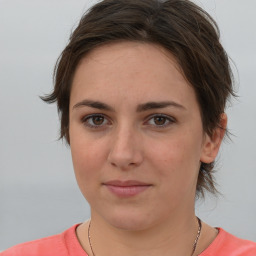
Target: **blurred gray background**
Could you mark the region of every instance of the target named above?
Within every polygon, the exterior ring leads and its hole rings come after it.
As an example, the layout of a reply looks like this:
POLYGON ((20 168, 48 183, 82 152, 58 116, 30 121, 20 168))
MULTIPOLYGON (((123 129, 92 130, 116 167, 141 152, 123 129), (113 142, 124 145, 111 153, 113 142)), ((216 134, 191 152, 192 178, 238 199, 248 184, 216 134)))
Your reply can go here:
MULTIPOLYGON (((76 0, 0 0, 0 158, 0 251, 15 244, 47 236, 61 232, 76 223, 82 222, 90 216, 89 207, 77 187, 73 172, 69 149, 62 141, 57 141, 59 125, 56 105, 47 105, 40 100, 38 96, 50 92, 52 88, 52 75, 55 61, 66 44, 71 31, 77 24, 82 14, 96 1, 76 0)), ((197 2, 215 18, 220 27, 223 45, 236 65, 238 72, 234 69, 240 96, 227 110, 229 117, 229 129, 233 133, 232 142, 228 141, 223 145, 218 162, 218 171, 216 176, 222 196, 217 199, 212 197, 207 197, 205 201, 201 200, 196 203, 196 212, 205 221, 214 226, 220 226, 237 236, 256 241, 256 145, 256 86, 255 82, 256 64, 256 20, 255 16, 256 0, 202 0, 197 2)))

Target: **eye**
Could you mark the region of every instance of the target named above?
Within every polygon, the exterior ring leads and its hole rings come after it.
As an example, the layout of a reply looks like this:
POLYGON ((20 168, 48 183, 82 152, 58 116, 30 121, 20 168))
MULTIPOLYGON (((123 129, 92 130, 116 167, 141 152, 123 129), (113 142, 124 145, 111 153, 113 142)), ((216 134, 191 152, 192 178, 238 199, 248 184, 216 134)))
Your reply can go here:
POLYGON ((83 122, 85 126, 92 128, 102 128, 104 126, 109 124, 109 122, 107 118, 103 115, 98 114, 94 114, 92 115, 86 116, 82 119, 82 123, 83 122))
POLYGON ((158 114, 158 115, 151 116, 148 120, 147 123, 152 126, 160 127, 161 128, 166 127, 171 124, 175 122, 174 118, 162 114, 158 114))

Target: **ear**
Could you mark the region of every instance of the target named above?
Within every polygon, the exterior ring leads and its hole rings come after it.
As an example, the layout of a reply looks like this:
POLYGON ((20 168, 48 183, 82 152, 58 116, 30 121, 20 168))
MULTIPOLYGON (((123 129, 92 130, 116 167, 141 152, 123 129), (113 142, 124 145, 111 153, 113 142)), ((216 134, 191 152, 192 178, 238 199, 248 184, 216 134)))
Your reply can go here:
POLYGON ((206 134, 204 139, 202 151, 200 161, 204 163, 210 163, 214 161, 219 151, 220 146, 225 134, 227 125, 227 115, 224 113, 222 113, 220 119, 219 126, 215 128, 211 136, 207 134, 206 134))

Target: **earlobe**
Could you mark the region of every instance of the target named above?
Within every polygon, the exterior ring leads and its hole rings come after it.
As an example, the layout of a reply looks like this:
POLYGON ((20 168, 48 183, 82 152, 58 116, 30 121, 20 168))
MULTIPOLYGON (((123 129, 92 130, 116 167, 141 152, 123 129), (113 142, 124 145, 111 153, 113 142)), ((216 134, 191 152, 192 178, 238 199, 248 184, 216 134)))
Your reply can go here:
POLYGON ((201 156, 200 161, 206 163, 210 163, 214 161, 219 151, 221 143, 224 137, 226 131, 227 123, 227 115, 224 113, 222 113, 220 119, 219 126, 215 128, 211 136, 207 134, 205 136, 202 152, 201 156))

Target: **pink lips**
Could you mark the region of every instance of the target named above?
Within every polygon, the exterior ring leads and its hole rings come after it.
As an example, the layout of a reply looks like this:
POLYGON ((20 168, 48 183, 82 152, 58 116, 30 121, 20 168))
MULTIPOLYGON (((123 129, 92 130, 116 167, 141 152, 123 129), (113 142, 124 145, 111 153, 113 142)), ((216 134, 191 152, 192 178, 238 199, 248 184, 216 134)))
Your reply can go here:
POLYGON ((122 181, 118 180, 113 180, 102 184, 107 187, 109 190, 111 192, 117 196, 122 197, 130 197, 135 196, 141 193, 153 185, 133 180, 122 181))

